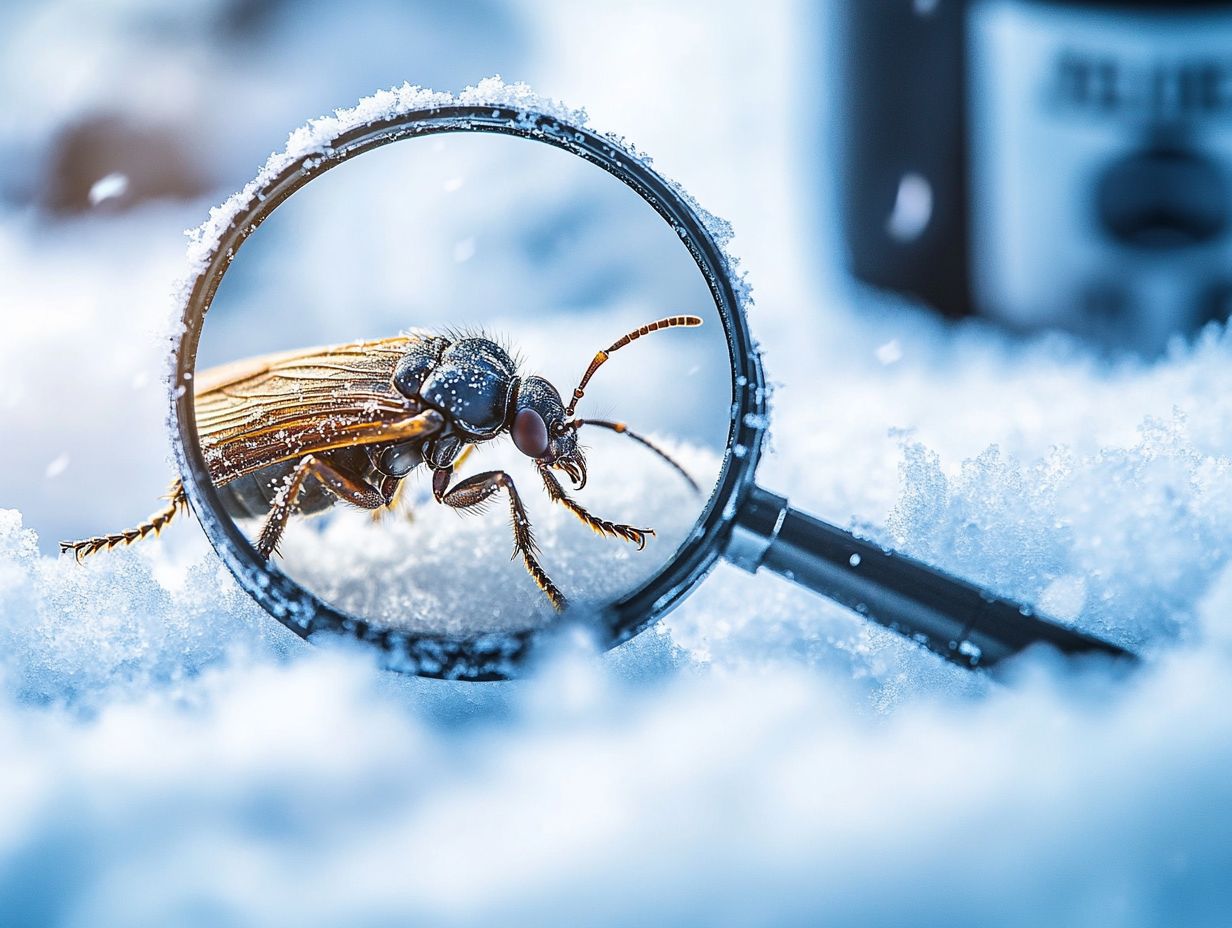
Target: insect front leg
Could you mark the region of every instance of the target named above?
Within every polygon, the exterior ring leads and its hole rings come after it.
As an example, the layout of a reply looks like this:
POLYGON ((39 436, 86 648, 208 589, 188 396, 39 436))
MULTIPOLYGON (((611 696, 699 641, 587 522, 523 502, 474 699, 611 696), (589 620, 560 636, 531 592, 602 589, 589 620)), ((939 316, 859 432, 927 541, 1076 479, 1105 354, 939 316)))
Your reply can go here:
POLYGON ((680 474, 688 483, 695 493, 701 493, 701 489, 697 482, 684 467, 665 451, 645 437, 628 428, 627 423, 616 421, 576 418, 567 424, 576 430, 586 425, 602 428, 627 436, 645 447, 657 455, 680 474))
POLYGON ((538 469, 549 497, 555 502, 561 504, 599 535, 607 537, 618 537, 637 545, 639 551, 645 547, 647 536, 656 534, 652 529, 642 529, 601 519, 588 512, 585 508, 569 497, 559 482, 545 464, 539 464, 538 469))
MULTIPOLYGON (((313 476, 328 490, 343 501, 372 511, 387 504, 388 497, 357 474, 340 468, 313 454, 302 459, 283 485, 274 500, 257 542, 257 549, 262 557, 269 558, 275 550, 284 532, 290 516, 294 511, 305 481, 309 476, 313 476)), ((388 492, 392 494, 393 488, 389 487, 388 492)))
POLYGON ((567 600, 543 569, 537 558, 538 552, 527 513, 511 477, 503 471, 485 472, 466 479, 452 489, 448 489, 452 470, 443 468, 434 472, 433 489, 438 501, 453 508, 464 509, 480 506, 502 489, 508 491, 514 540, 514 556, 520 556, 528 573, 548 598, 557 611, 563 611, 567 604, 567 600))

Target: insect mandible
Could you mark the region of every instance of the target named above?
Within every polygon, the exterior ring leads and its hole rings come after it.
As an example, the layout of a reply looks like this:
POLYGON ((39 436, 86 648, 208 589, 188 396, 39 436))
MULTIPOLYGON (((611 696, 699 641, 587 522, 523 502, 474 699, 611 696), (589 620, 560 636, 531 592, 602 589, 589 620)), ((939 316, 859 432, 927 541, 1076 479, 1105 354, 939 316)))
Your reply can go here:
MULTIPOLYGON (((625 434, 661 457, 699 492, 698 484, 669 454, 621 422, 574 417, 575 409, 593 375, 615 351, 654 331, 703 324, 699 316, 675 315, 638 327, 595 355, 566 405, 557 389, 541 375, 523 376, 508 351, 486 336, 418 333, 247 359, 200 372, 194 382, 198 433, 211 479, 226 512, 233 518, 265 518, 255 546, 264 559, 273 555, 292 515, 322 512, 340 501, 374 512, 395 505, 403 480, 421 465, 429 468, 435 501, 459 510, 476 508, 503 490, 509 498, 515 555, 558 611, 566 608, 566 598, 542 567, 526 508, 511 476, 504 469, 479 473, 450 487, 455 469, 468 449, 509 434, 518 451, 532 459, 549 498, 564 507, 600 535, 623 539, 643 548, 652 530, 600 519, 570 497, 552 471, 564 472, 578 491, 586 485, 587 465, 576 434, 585 425, 625 434)), ((131 530, 60 544, 79 559, 158 534, 188 502, 180 480, 172 484, 165 507, 131 530)))

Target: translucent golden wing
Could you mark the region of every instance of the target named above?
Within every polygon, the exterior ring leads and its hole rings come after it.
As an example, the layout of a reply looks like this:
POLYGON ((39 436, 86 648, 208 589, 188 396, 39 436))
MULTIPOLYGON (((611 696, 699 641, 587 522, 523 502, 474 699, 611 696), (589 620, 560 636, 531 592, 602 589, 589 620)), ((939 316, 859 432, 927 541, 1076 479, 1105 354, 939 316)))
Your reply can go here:
POLYGON ((213 481, 217 487, 272 464, 342 447, 380 442, 389 425, 419 411, 417 406, 392 387, 391 378, 398 361, 419 336, 403 336, 256 357, 201 371, 195 379, 195 405, 199 440, 213 481))

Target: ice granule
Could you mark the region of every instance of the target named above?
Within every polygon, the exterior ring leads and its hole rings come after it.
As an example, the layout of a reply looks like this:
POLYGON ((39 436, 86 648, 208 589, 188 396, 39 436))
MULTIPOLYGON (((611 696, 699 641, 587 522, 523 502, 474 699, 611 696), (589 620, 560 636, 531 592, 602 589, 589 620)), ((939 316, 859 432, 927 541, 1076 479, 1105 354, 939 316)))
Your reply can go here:
POLYGON ((1227 564, 1232 547, 1227 528, 1232 518, 1232 460, 1195 446, 1188 433, 1186 416, 1178 413, 1168 420, 1147 419, 1134 446, 1077 454, 1060 448, 1031 465, 1009 460, 995 446, 963 464, 956 475, 945 475, 935 454, 914 443, 904 447, 903 493, 887 524, 895 544, 919 558, 960 573, 1003 594, 1026 602, 1057 601, 1070 618, 1081 612, 1085 626, 1130 646, 1190 634, 1195 603, 1227 564), (1082 579, 1081 604, 1067 604, 1055 585, 1075 575, 1082 579))
POLYGON ((164 690, 241 650, 270 655, 273 642, 286 639, 212 557, 190 568, 178 589, 169 588, 154 578, 150 562, 133 550, 121 550, 82 566, 70 558, 40 558, 36 533, 23 527, 20 512, 0 509, 0 675, 13 697, 23 702, 69 706, 75 711, 89 711, 118 698, 132 698, 154 687, 164 690))

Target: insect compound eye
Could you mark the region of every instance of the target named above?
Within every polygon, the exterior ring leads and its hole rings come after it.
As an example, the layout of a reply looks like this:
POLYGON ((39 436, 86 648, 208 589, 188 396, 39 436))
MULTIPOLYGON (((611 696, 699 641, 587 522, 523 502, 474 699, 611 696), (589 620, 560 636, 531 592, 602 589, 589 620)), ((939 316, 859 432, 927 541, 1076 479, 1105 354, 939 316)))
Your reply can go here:
POLYGON ((545 422, 538 412, 529 408, 524 408, 517 413, 512 428, 512 435, 515 446, 525 455, 536 458, 543 456, 548 450, 548 432, 545 422))

